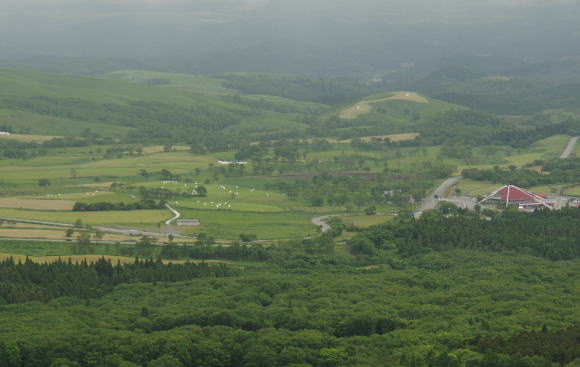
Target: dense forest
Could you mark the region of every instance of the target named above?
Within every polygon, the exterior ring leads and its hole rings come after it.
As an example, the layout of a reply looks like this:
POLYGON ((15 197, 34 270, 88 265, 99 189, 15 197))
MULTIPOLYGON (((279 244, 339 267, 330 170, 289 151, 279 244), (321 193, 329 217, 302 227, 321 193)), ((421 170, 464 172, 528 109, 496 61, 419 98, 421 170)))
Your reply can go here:
POLYGON ((488 170, 473 168, 464 169, 461 174, 466 178, 480 181, 488 181, 498 183, 503 182, 507 182, 525 187, 529 187, 550 184, 572 184, 577 183, 580 179, 580 158, 570 158, 565 160, 539 161, 531 163, 541 167, 541 171, 524 168, 517 168, 514 166, 504 169, 497 167, 488 170))
MULTIPOLYGON (((575 270, 578 261, 552 261, 530 256, 461 249, 440 251, 408 257, 389 256, 391 265, 361 266, 355 263, 364 259, 334 252, 331 247, 319 247, 315 242, 283 245, 269 250, 269 260, 236 271, 234 277, 214 277, 202 269, 227 269, 196 265, 193 269, 203 270, 190 280, 173 283, 169 274, 188 277, 178 265, 164 266, 149 260, 126 272, 142 274, 146 278, 128 277, 132 282, 145 279, 146 283, 122 283, 93 298, 60 297, 51 301, 2 306, 3 335, 0 352, 7 366, 248 366, 405 366, 515 366, 551 367, 567 365, 579 357, 578 328, 572 324, 578 318, 575 270)), ((46 265, 24 270, 28 265, 3 262, 3 271, 31 277, 42 269, 68 268, 63 274, 106 274, 116 266, 101 262, 102 270, 86 271, 97 265, 46 265)), ((65 276, 59 284, 71 284, 65 276)))
POLYGON ((80 263, 74 263, 70 260, 66 261, 62 260, 47 264, 39 264, 28 260, 16 263, 11 257, 0 263, 0 304, 20 303, 30 301, 41 301, 46 302, 59 297, 77 297, 83 299, 97 298, 111 291, 114 286, 124 283, 139 282, 171 282, 182 281, 200 277, 212 277, 231 276, 237 273, 221 264, 210 266, 206 263, 164 264, 159 260, 142 260, 136 259, 133 264, 112 264, 110 260, 102 258, 93 263, 89 263, 85 260, 80 263))
POLYGON ((401 256, 412 256, 433 251, 443 251, 457 248, 490 251, 506 251, 543 257, 553 260, 568 260, 580 257, 580 209, 568 208, 560 210, 541 210, 531 213, 508 209, 499 215, 492 213, 481 214, 447 206, 437 211, 426 212, 418 219, 401 219, 376 226, 356 235, 349 243, 352 249, 362 254, 374 255, 381 250, 396 249, 401 256))

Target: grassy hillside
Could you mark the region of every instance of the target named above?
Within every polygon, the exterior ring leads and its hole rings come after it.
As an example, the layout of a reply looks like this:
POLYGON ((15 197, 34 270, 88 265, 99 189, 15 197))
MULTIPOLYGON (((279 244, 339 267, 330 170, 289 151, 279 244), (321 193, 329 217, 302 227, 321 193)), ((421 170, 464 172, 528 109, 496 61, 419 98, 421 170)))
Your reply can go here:
POLYGON ((120 70, 103 75, 104 78, 114 80, 121 80, 145 85, 178 88, 186 90, 204 92, 202 93, 230 94, 237 91, 224 87, 224 80, 198 75, 184 74, 168 73, 138 70, 120 70))
POLYGON ((101 135, 137 142, 149 141, 194 142, 204 150, 222 144, 248 136, 248 139, 255 139, 265 133, 271 136, 293 136, 307 129, 306 120, 314 121, 314 117, 328 109, 326 105, 289 99, 283 96, 262 94, 240 94, 238 90, 226 88, 224 79, 196 75, 176 74, 131 70, 109 73, 100 78, 93 78, 65 75, 54 75, 34 71, 12 70, 0 70, 0 127, 7 127, 14 133, 77 136, 88 129, 101 135))
POLYGON ((389 92, 367 96, 357 102, 340 106, 325 114, 322 120, 323 129, 336 129, 339 136, 348 137, 401 133, 419 132, 420 128, 428 123, 431 119, 440 114, 452 110, 461 110, 465 108, 412 92, 389 92))

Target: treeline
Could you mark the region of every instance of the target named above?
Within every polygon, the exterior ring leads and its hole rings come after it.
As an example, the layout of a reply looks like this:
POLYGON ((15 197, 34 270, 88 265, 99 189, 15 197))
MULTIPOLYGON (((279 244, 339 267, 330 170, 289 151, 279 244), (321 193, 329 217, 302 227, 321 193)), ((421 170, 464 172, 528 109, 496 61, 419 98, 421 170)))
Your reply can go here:
POLYGON ((113 144, 114 140, 110 138, 94 137, 89 138, 85 137, 63 137, 61 138, 55 138, 39 143, 35 141, 25 142, 9 139, 4 139, 0 140, 0 157, 11 159, 28 159, 49 154, 49 148, 78 147, 83 147, 91 145, 96 145, 113 144))
POLYGON ((547 162, 539 161, 534 162, 543 167, 541 171, 533 170, 525 168, 517 168, 513 166, 503 169, 497 166, 492 169, 487 169, 467 168, 462 171, 462 175, 466 178, 478 181, 487 181, 497 183, 507 183, 525 187, 537 186, 551 184, 577 183, 580 179, 580 158, 569 158, 565 160, 555 160, 547 162), (548 174, 543 172, 549 172, 548 174))
POLYGON ((160 201, 156 201, 147 199, 143 199, 139 201, 132 203, 119 202, 115 203, 107 202, 99 202, 91 203, 79 202, 75 202, 73 207, 73 211, 85 212, 88 211, 110 211, 115 210, 122 211, 139 210, 162 209, 165 207, 166 202, 162 200, 160 201))
POLYGON ((219 259, 241 261, 266 261, 271 258, 271 254, 268 249, 258 244, 246 245, 234 244, 227 246, 216 246, 200 244, 193 246, 181 246, 171 244, 161 247, 160 257, 164 259, 199 259, 203 260, 208 259, 219 259))
POLYGON ((51 263, 36 263, 28 259, 23 262, 15 262, 12 257, 0 262, 0 303, 7 304, 34 301, 46 302, 59 297, 78 297, 82 299, 97 298, 110 291, 118 284, 140 282, 174 282, 203 277, 220 277, 236 275, 235 271, 221 264, 211 266, 206 263, 163 264, 160 260, 142 260, 136 259, 134 263, 124 265, 120 263, 112 264, 110 260, 104 258, 88 263, 85 259, 80 263, 74 263, 70 260, 66 261, 61 260, 51 263))
MULTIPOLYGON (((563 329, 551 330, 545 326, 540 330, 524 331, 508 337, 499 336, 478 338, 476 345, 481 352, 511 355, 513 359, 525 359, 521 356, 527 356, 531 361, 532 359, 549 361, 557 363, 561 366, 567 365, 576 359, 580 357, 580 324, 563 329)), ((496 364, 486 363, 479 366, 510 366, 505 363, 496 364)), ((495 355, 495 361, 501 361, 502 357, 495 355)))
POLYGON ((392 202, 398 205, 403 205, 413 199, 418 200, 423 197, 432 185, 435 179, 447 177, 452 173, 453 169, 449 167, 427 164, 421 167, 417 167, 417 172, 402 173, 384 168, 388 173, 380 174, 346 174, 342 175, 325 172, 315 175, 309 180, 298 180, 264 185, 266 188, 279 190, 291 199, 300 197, 309 202, 312 206, 319 207, 327 205, 352 205, 363 206, 369 204, 378 204, 392 202))
POLYGON ((425 212, 419 219, 401 219, 370 228, 351 239, 348 244, 355 252, 372 256, 383 250, 395 248, 401 256, 413 256, 434 251, 444 251, 452 249, 475 249, 487 251, 507 251, 542 257, 552 260, 567 260, 580 258, 580 209, 567 208, 560 210, 542 210, 531 213, 527 213, 514 210, 506 210, 501 214, 490 219, 475 213, 459 210, 455 214, 450 216, 434 211, 425 212))
POLYGON ((275 74, 254 74, 250 75, 236 74, 219 74, 214 77, 226 80, 225 87, 237 90, 245 94, 257 94, 277 96, 302 101, 326 104, 338 104, 356 100, 362 97, 376 93, 378 90, 368 86, 364 83, 357 81, 345 79, 315 78, 306 76, 275 74))

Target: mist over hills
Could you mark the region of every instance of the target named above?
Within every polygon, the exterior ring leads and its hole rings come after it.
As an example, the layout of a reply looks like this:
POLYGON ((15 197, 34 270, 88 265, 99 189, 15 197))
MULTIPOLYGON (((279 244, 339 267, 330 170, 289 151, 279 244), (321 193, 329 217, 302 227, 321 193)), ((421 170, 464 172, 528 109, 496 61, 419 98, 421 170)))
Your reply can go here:
POLYGON ((410 69, 415 74, 426 75, 439 66, 470 58, 485 71, 507 71, 523 66, 574 60, 580 31, 575 15, 580 11, 580 4, 572 1, 493 1, 484 3, 472 1, 431 1, 417 0, 409 2, 367 0, 357 3, 342 1, 216 1, 80 1, 10 1, 1 1, 0 22, 0 67, 27 66, 54 72, 67 72, 87 74, 130 68, 143 68, 167 71, 205 74, 238 71, 272 72, 335 76, 374 77, 378 76, 397 80, 404 79, 410 69))

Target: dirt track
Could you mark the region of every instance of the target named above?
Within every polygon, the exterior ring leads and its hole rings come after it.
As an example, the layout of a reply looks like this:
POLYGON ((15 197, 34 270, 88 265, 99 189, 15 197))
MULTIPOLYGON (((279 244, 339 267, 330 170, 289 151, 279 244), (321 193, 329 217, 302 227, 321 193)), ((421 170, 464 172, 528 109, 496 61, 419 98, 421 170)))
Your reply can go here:
POLYGON ((429 103, 429 101, 425 98, 416 93, 410 92, 402 92, 392 96, 381 99, 365 101, 361 101, 349 108, 342 111, 339 115, 339 119, 350 120, 355 119, 360 116, 364 115, 371 112, 373 108, 372 105, 373 103, 377 103, 394 100, 398 100, 415 102, 420 103, 429 103))
POLYGON ((571 138, 569 143, 565 150, 562 154, 560 158, 563 159, 569 158, 570 156, 573 152, 578 140, 580 137, 575 137, 571 138))

